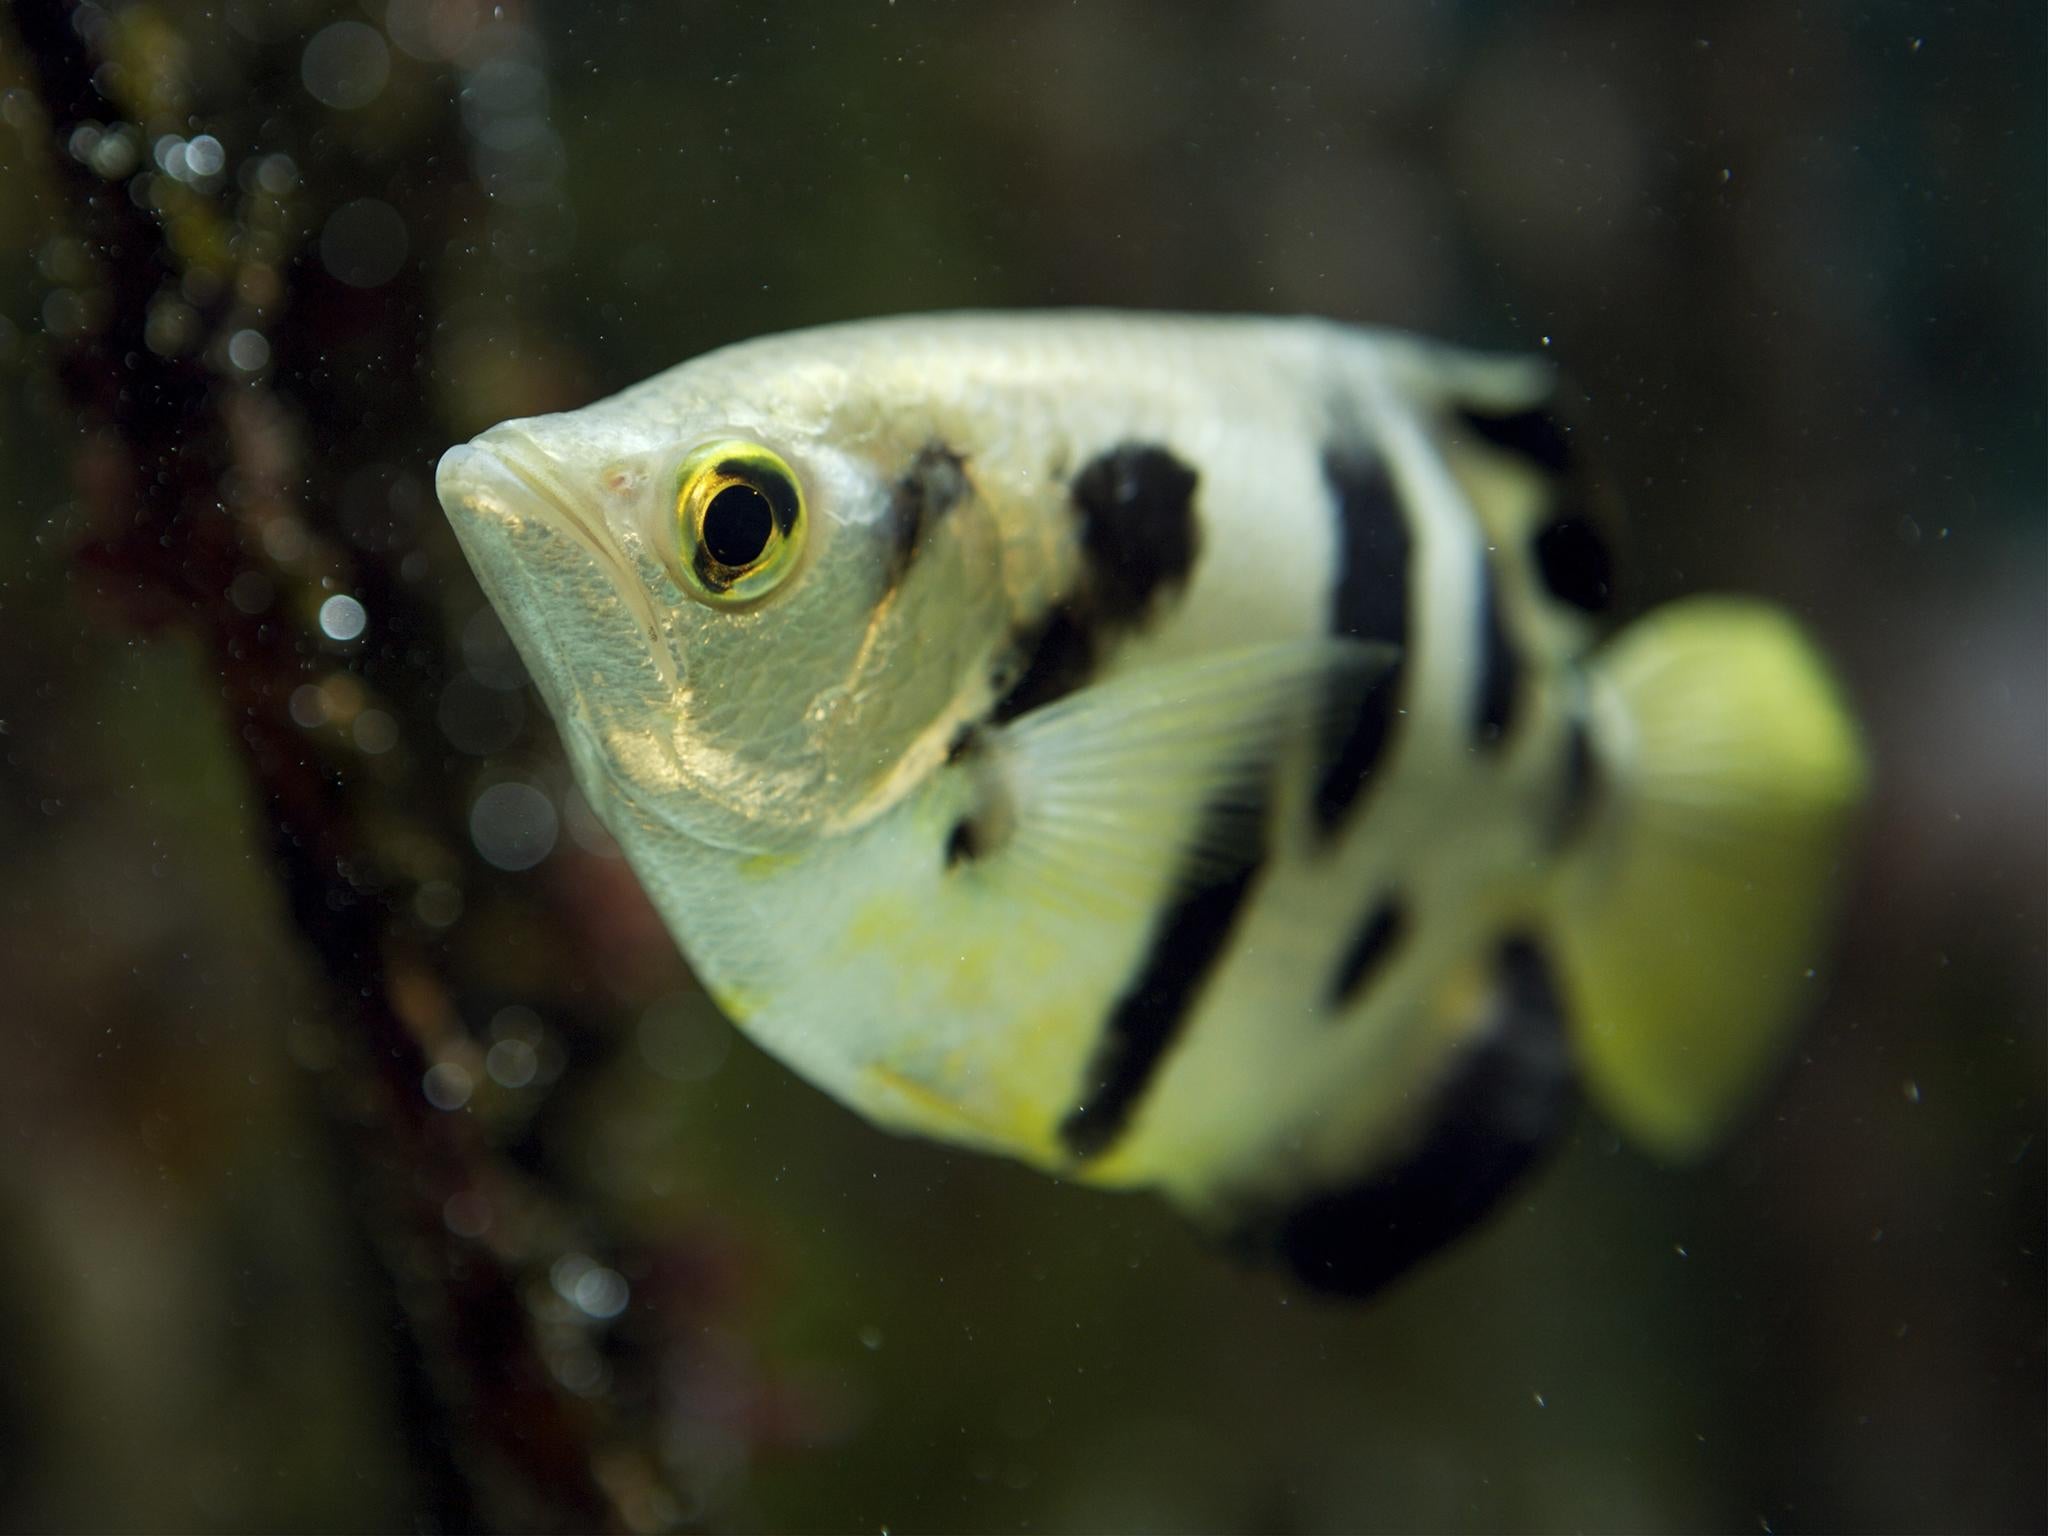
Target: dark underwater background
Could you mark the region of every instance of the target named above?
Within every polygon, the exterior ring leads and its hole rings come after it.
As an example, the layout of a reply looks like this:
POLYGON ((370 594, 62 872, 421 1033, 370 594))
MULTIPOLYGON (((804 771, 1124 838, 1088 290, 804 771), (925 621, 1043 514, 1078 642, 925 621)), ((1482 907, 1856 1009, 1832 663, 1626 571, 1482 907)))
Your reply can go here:
POLYGON ((10 1529, 2019 1530, 2048 1525, 2048 1062, 2048 435, 2048 24, 2039 5, 1489 3, 765 4, 289 0, 73 5, 18 0, 0 29, 0 1525, 10 1529), (1624 604, 1726 588, 1787 603, 1836 657, 1870 733, 1876 782, 1837 950, 1782 1080, 1721 1154, 1699 1168, 1659 1167, 1584 1115, 1563 1152, 1474 1235, 1368 1306, 1331 1305, 1210 1251, 1164 1208, 874 1131, 767 1059, 717 1019, 568 783, 556 742, 431 499, 433 455, 502 417, 580 404, 723 341, 859 314, 1072 304, 1323 314, 1554 357, 1587 395, 1581 438, 1625 499, 1624 604))

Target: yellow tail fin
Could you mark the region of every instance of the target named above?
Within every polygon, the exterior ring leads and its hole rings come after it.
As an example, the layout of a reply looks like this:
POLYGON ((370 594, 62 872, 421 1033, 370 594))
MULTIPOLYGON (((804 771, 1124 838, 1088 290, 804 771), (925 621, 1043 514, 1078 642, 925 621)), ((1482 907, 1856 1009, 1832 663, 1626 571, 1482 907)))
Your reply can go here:
POLYGON ((1595 737, 1608 778, 1606 799, 1579 852, 1560 874, 1556 935, 1587 1081, 1606 1114, 1652 1149, 1676 1157, 1701 1152, 1737 1111, 1782 1049, 1822 959, 1845 834, 1866 779, 1858 732, 1823 662, 1789 619, 1762 603, 1705 597, 1665 606, 1622 633, 1593 663, 1595 737))

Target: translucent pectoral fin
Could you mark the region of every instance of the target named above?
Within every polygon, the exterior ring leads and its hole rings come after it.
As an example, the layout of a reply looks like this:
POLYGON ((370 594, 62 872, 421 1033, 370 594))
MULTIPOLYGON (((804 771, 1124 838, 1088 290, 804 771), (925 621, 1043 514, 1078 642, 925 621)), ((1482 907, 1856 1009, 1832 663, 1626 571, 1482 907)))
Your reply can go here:
POLYGON ((1048 894, 1087 906, 1161 901, 1229 875, 1258 857, 1267 836, 1275 770, 1285 755, 1313 739, 1333 701, 1354 697, 1362 684, 1393 666, 1396 648, 1340 638, 1318 638, 1239 648, 1128 673, 1024 716, 994 735, 989 756, 989 802, 980 835, 1010 878, 1044 884, 1048 894))

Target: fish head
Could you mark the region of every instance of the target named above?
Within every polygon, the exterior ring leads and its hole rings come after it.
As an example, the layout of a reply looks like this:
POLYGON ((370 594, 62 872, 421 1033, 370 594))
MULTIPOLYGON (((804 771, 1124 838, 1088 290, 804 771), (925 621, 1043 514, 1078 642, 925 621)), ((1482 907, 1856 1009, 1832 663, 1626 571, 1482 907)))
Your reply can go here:
POLYGON ((928 444, 915 412, 896 412, 849 372, 805 370, 691 383, 692 366, 582 410, 505 422, 444 455, 436 487, 465 551, 558 723, 585 792, 612 823, 642 817, 703 842, 740 851, 785 851, 873 819, 941 765, 960 722, 984 705, 991 659, 1008 631, 997 528, 960 457, 928 444))

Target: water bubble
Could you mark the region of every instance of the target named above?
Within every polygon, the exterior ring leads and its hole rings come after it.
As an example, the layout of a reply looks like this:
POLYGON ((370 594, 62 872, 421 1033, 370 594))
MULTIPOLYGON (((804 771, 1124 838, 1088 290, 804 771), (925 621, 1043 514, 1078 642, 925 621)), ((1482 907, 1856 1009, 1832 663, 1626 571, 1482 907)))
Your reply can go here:
POLYGON ((563 809, 564 826, 570 837, 584 852, 611 859, 623 857, 619 846, 582 793, 573 787, 565 798, 563 809))
POLYGON ((185 147, 185 160, 189 171, 194 177, 205 178, 219 174, 224 167, 226 158, 224 146, 213 135, 201 134, 188 142, 185 147))
POLYGON ((409 248, 409 234, 404 220, 391 205, 375 198, 361 198, 342 205, 327 220, 319 237, 322 263, 337 280, 356 288, 373 289, 388 283, 403 267, 409 248))
POLYGON ((524 722, 525 706, 522 694, 489 688, 469 674, 454 678, 443 691, 437 712, 437 722, 445 738, 460 751, 477 757, 487 756, 511 745, 518 737, 524 722))
POLYGON ((630 1298, 630 1286, 618 1271, 602 1266, 594 1266, 581 1274, 575 1282, 570 1298, 578 1308, 591 1318, 602 1321, 617 1317, 625 1308, 630 1298))
POLYGON ((403 51, 417 59, 433 62, 454 58, 469 40, 477 23, 475 8, 469 5, 444 3, 440 0, 392 0, 387 10, 385 24, 393 42, 403 51))
POLYGON ((87 162, 96 173, 108 180, 118 180, 129 174, 140 161, 140 136, 127 124, 120 124, 101 133, 92 141, 87 162))
POLYGON ((452 1195, 443 1204, 443 1222, 450 1232, 459 1237, 474 1239, 483 1235, 491 1225, 492 1212, 488 1199, 476 1190, 465 1190, 452 1195))
POLYGON ((430 927, 447 929, 460 917, 464 904, 460 889, 446 880, 429 880, 422 883, 415 894, 413 904, 415 915, 430 927))
POLYGON ((412 546, 418 523, 431 504, 431 496, 421 478, 405 466, 373 460, 349 474, 338 496, 338 521, 351 541, 362 548, 383 554, 412 546))
POLYGON ((510 638, 492 609, 486 607, 478 609, 464 625, 460 642, 465 662, 478 681, 493 689, 516 690, 523 688, 527 681, 527 673, 510 638))
POLYGON ((485 143, 508 145, 543 127, 548 101, 548 84, 544 72, 530 60, 502 54, 487 61, 467 74, 460 97, 464 122, 470 132, 485 143))
POLYGON ((292 692, 288 704, 288 711, 294 723, 305 729, 313 729, 325 723, 327 718, 324 696, 317 685, 308 683, 301 685, 292 692))
POLYGON ((468 1103, 473 1091, 473 1082, 469 1073, 463 1066, 453 1062, 440 1062, 429 1068, 423 1075, 421 1083, 422 1093, 435 1108, 445 1111, 458 1110, 468 1103))
POLYGON ((722 1067, 731 1049, 732 1028, 703 1001, 688 994, 679 994, 654 1003, 642 1014, 636 1035, 642 1056, 657 1073, 675 1082, 689 1083, 708 1079, 722 1067))
POLYGON ((546 1037, 546 1027, 539 1014, 530 1007, 517 1003, 504 1006, 494 1014, 489 1027, 492 1040, 516 1039, 537 1047, 546 1037))
POLYGON ((494 785, 480 794, 471 809, 470 828, 472 839, 482 857, 497 868, 509 871, 525 870, 539 864, 553 850, 559 821, 553 804, 545 794, 530 784, 514 781, 494 785))
POLYGON ((42 321, 45 332, 55 339, 63 340, 82 335, 89 329, 89 315, 84 301, 75 290, 61 288, 52 291, 46 298, 42 310, 42 321))
POLYGON ((325 27, 308 42, 301 59, 301 74, 306 90, 326 106, 341 110, 353 110, 369 105, 382 92, 390 71, 389 50, 380 32, 360 22, 340 21, 325 27))
POLYGON ((273 196, 280 196, 289 191, 296 185, 298 177, 297 168, 292 159, 284 153, 273 153, 264 157, 255 170, 255 182, 261 190, 273 196))
POLYGON ((549 1353, 549 1365, 556 1378, 565 1389, 582 1396, 593 1396, 602 1391, 608 1380, 607 1367, 595 1351, 586 1346, 578 1345, 549 1353))
POLYGON ((380 755, 391 750, 398 743, 399 731, 395 718, 385 711, 377 709, 368 709, 358 715, 352 725, 352 735, 357 748, 368 755, 380 755))
POLYGON ((522 1088, 533 1082, 538 1070, 538 1054, 533 1046, 523 1039, 506 1039, 493 1044, 486 1056, 486 1069, 493 1081, 506 1088, 522 1088))
POLYGON ((246 328, 236 331, 229 341, 227 349, 229 361, 239 370, 251 373, 259 371, 268 364, 271 354, 270 344, 262 333, 253 329, 246 328))
POLYGON ((145 323, 144 340, 149 349, 158 356, 169 357, 177 355, 187 349, 197 338, 201 319, 196 309, 176 296, 160 295, 150 304, 145 323))
POLYGON ((297 518, 288 514, 279 514, 265 520, 260 534, 265 553, 281 564, 290 564, 302 558, 308 550, 309 540, 304 526, 297 518))
POLYGON ((227 594, 232 605, 241 613, 252 616, 265 612, 270 606, 274 597, 274 587, 268 576, 258 570, 245 570, 237 574, 228 587, 227 594))
POLYGON ((356 598, 343 594, 338 594, 324 601, 319 611, 318 620, 321 630, 331 639, 341 642, 354 641, 365 631, 368 613, 356 598))
POLYGON ((192 175, 187 159, 187 145, 185 140, 175 135, 162 135, 153 146, 152 157, 160 169, 179 180, 189 179, 192 175))

